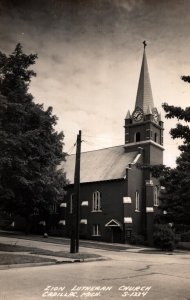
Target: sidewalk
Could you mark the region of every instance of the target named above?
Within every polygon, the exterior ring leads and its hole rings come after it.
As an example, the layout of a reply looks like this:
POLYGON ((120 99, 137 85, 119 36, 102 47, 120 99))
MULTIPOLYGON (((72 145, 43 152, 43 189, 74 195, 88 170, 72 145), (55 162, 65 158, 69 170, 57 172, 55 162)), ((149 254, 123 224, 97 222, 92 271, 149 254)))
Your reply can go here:
MULTIPOLYGON (((70 238, 49 236, 48 238, 44 238, 43 236, 37 235, 25 235, 21 232, 12 231, 6 231, 0 230, 0 236, 13 237, 20 239, 30 240, 43 242, 47 243, 51 243, 55 244, 69 247, 70 243, 70 238)), ((144 249, 145 248, 149 249, 149 247, 141 246, 126 244, 111 243, 96 241, 88 240, 84 240, 80 239, 80 247, 97 249, 117 251, 121 251, 133 249, 139 250, 143 248, 144 249)))
MULTIPOLYGON (((15 254, 22 255, 34 256, 44 258, 53 259, 54 263, 63 263, 84 262, 95 261, 109 259, 110 251, 118 252, 134 253, 157 254, 164 254, 168 255, 185 253, 187 251, 176 250, 172 253, 164 253, 156 249, 148 247, 125 244, 114 244, 102 242, 90 241, 84 240, 80 240, 80 253, 78 253, 76 257, 69 254, 70 250, 70 239, 65 238, 61 237, 52 237, 44 238, 43 236, 31 235, 25 235, 19 232, 14 232, 0 231, 0 244, 2 243, 7 245, 28 247, 37 249, 42 251, 38 251, 34 254, 31 254, 29 250, 26 253, 24 249, 22 252, 11 252, 11 256, 15 254), (48 251, 52 251, 54 253, 49 253, 46 255, 48 251), (60 256, 55 254, 59 252, 60 256)), ((9 254, 6 250, 3 252, 9 254)), ((3 251, 0 251, 2 255, 3 251)), ((0 265, 0 269, 3 267, 0 265)))
POLYGON ((95 253, 96 252, 95 248, 93 252, 88 249, 82 249, 80 253, 72 254, 69 253, 70 247, 67 239, 62 242, 62 238, 50 238, 45 238, 38 236, 26 236, 18 234, 2 231, 0 231, 0 244, 8 245, 16 249, 12 251, 0 251, 0 255, 8 255, 13 256, 13 255, 33 257, 44 258, 51 260, 51 258, 55 262, 39 263, 30 263, 20 264, 12 265, 14 264, 4 265, 0 264, 0 269, 12 268, 13 267, 34 266, 54 264, 67 263, 82 262, 97 261, 102 260, 107 258, 95 253), (17 251, 16 247, 26 247, 27 250, 17 251))

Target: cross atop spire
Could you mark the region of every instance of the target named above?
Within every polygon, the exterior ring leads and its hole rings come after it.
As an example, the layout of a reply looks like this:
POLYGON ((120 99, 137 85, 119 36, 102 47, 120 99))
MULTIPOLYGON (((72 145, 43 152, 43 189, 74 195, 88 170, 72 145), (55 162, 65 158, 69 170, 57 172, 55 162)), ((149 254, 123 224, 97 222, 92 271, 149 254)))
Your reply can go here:
POLYGON ((138 107, 140 107, 144 112, 146 114, 149 107, 150 107, 150 109, 154 108, 154 104, 153 99, 151 86, 149 74, 147 61, 145 47, 146 49, 147 44, 145 40, 143 43, 144 47, 144 50, 142 64, 141 68, 139 81, 138 86, 135 108, 138 107))
POLYGON ((146 46, 147 46, 147 43, 144 39, 143 43, 144 47, 144 51, 146 46))

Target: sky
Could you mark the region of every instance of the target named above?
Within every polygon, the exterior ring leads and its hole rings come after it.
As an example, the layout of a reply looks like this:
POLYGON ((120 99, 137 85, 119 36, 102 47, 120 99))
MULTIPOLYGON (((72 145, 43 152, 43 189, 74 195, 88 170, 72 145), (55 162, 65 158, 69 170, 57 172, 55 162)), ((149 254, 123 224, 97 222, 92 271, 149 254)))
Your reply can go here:
POLYGON ((166 102, 171 105, 185 107, 190 105, 190 86, 179 78, 183 75, 190 75, 190 0, 53 0, 0 0, 0 51, 8 55, 12 52, 19 41, 22 45, 25 53, 38 53, 38 59, 34 67, 38 77, 32 79, 30 90, 36 103, 43 103, 45 108, 52 105, 54 114, 59 118, 55 129, 64 132, 64 151, 71 153, 75 152, 74 145, 78 131, 82 129, 82 151, 86 151, 124 144, 124 119, 128 110, 133 111, 135 103, 143 51, 142 41, 146 40, 148 45, 146 50, 154 103, 161 115, 165 125, 164 138, 164 164, 174 167, 176 158, 179 154, 178 147, 180 140, 172 140, 169 134, 170 129, 176 125, 176 120, 163 119, 165 114, 162 108, 162 103, 166 102))

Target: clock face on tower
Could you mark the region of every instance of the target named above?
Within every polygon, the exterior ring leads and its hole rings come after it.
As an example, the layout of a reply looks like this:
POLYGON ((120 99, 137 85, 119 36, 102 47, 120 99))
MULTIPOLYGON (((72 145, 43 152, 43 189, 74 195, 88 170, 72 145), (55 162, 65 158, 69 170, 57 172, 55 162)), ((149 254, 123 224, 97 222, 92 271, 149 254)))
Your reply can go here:
POLYGON ((159 115, 158 117, 158 112, 156 108, 155 107, 152 111, 153 115, 153 120, 157 123, 158 123, 158 119, 159 115))
POLYGON ((133 119, 137 122, 141 121, 143 118, 143 111, 139 109, 136 109, 133 113, 133 119))

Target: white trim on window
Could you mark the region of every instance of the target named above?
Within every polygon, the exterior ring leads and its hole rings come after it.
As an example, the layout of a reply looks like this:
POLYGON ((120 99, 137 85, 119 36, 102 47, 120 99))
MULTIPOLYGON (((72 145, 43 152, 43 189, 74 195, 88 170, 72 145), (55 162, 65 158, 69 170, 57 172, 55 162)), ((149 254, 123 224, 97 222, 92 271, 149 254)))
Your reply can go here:
POLYGON ((140 210, 140 204, 139 195, 139 191, 136 191, 135 194, 135 212, 139 212, 140 210))
POLYGON ((159 200, 158 196, 159 192, 159 188, 160 187, 156 186, 154 188, 154 206, 159 206, 159 200))
POLYGON ((146 213, 154 212, 154 211, 153 207, 146 207, 146 213))
POLYGON ((66 221, 64 220, 60 220, 59 223, 59 225, 64 225, 65 226, 66 225, 66 221))
POLYGON ((101 236, 100 231, 100 224, 94 224, 93 227, 93 232, 92 236, 101 236))
POLYGON ((146 186, 153 186, 153 181, 151 180, 146 180, 146 186))
POLYGON ((130 217, 124 217, 124 222, 125 224, 129 224, 133 223, 132 220, 132 218, 130 217))
POLYGON ((80 222, 80 224, 85 224, 86 226, 87 223, 87 219, 81 219, 80 222))
POLYGON ((102 211, 101 202, 101 193, 98 191, 97 191, 93 193, 92 205, 92 209, 93 213, 94 211, 99 212, 97 211, 101 212, 102 211))
POLYGON ((82 201, 81 206, 88 206, 88 201, 82 201))
POLYGON ((132 202, 131 197, 123 197, 123 203, 125 204, 128 203, 126 204, 131 204, 132 202))

